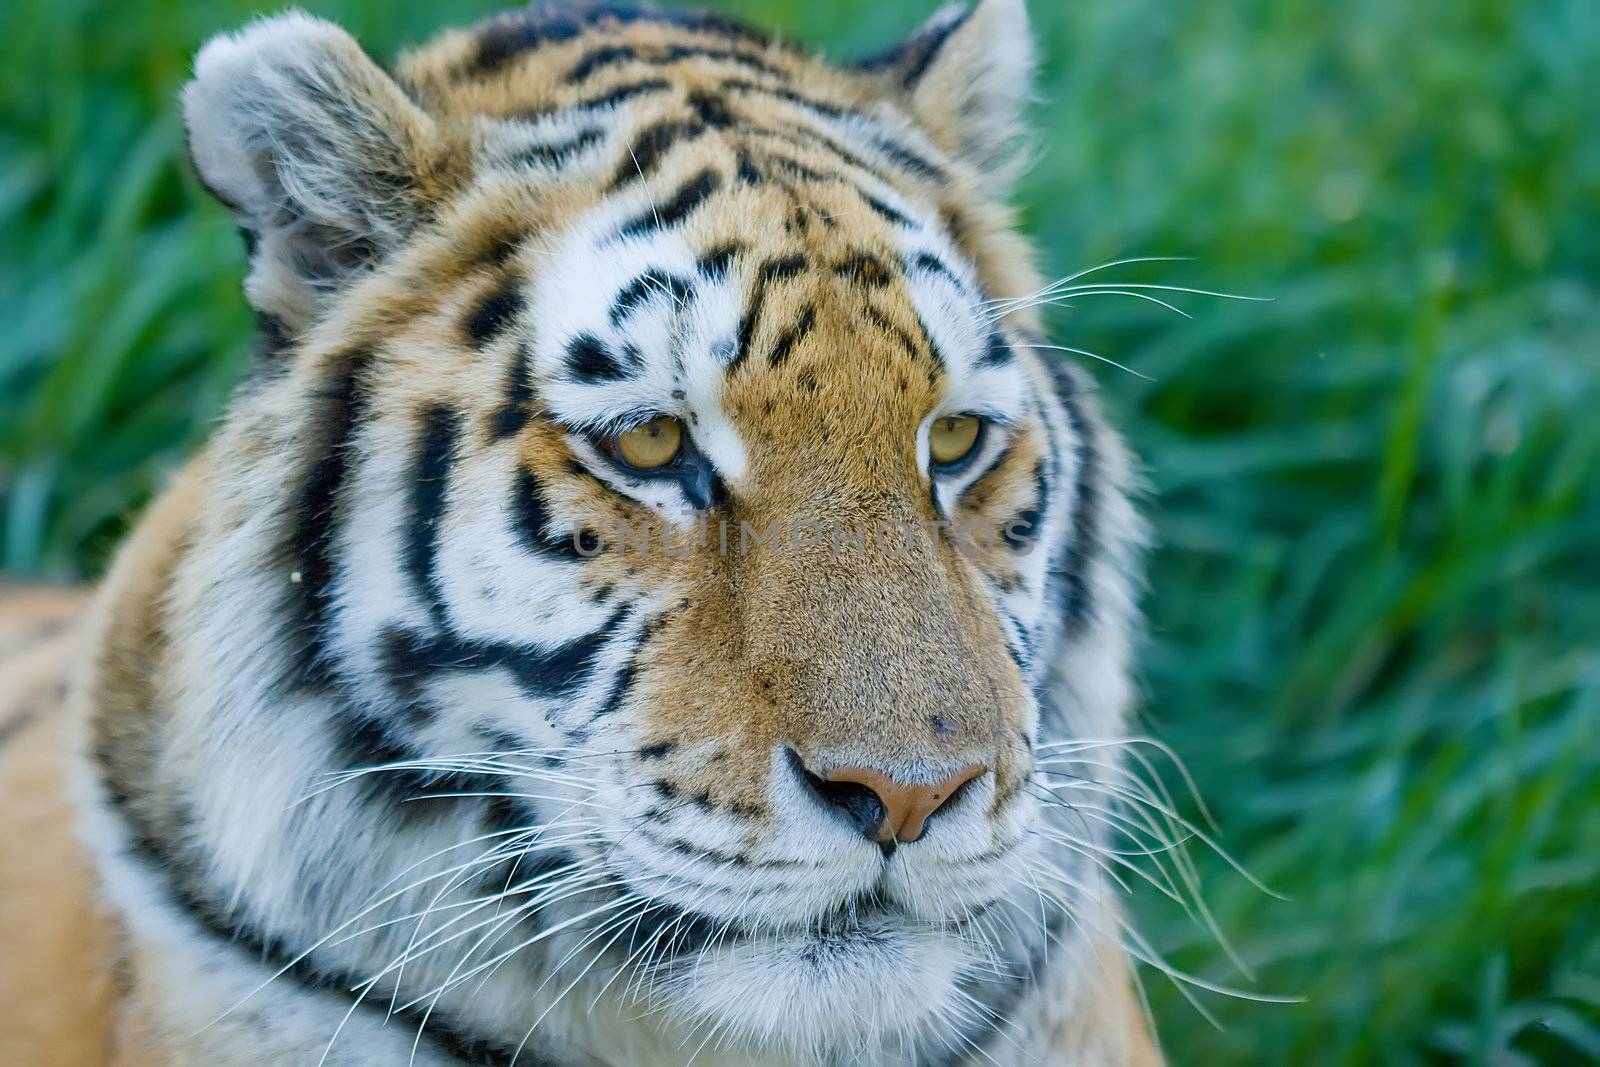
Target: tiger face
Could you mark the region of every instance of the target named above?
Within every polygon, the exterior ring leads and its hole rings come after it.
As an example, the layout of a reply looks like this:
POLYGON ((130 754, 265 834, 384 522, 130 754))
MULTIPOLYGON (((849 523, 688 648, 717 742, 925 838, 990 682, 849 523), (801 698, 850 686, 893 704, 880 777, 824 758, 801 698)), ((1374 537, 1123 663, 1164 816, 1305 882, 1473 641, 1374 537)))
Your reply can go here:
POLYGON ((265 21, 205 48, 183 102, 196 169, 245 230, 265 350, 207 456, 207 495, 172 593, 187 702, 215 710, 194 720, 212 761, 169 770, 210 850, 201 882, 278 942, 307 946, 324 971, 373 979, 400 1001, 434 991, 439 1019, 507 1045, 553 1028, 600 1056, 609 1046, 557 1007, 564 986, 578 1003, 651 1004, 655 1025, 754 1053, 879 1061, 990 1040, 1070 925, 1040 903, 1039 871, 1084 870, 1039 830, 1048 796, 1034 775, 1040 745, 1116 732, 1126 694, 1127 556, 1137 530, 1120 492, 1123 459, 1074 374, 1041 355, 1037 322, 1008 303, 1035 288, 1026 254, 997 205, 1031 57, 1021 0, 985 0, 974 12, 948 11, 883 59, 837 68, 720 19, 597 8, 524 10, 444 38, 384 73, 334 26, 295 14, 265 21), (332 941, 310 917, 374 909, 419 919, 332 941), (419 869, 451 876, 385 899, 381 889, 419 869))

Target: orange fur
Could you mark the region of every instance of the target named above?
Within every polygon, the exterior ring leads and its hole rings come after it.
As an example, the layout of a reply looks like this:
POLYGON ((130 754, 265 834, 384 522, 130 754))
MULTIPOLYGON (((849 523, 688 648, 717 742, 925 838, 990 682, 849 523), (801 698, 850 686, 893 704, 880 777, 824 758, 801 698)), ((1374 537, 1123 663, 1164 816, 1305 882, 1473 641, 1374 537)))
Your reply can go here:
POLYGON ((100 1067, 108 1062, 112 1046, 111 1019, 115 983, 113 927, 96 890, 90 864, 73 831, 75 821, 67 787, 67 726, 63 695, 78 649, 82 596, 63 592, 31 590, 0 598, 0 1063, 46 1067, 100 1067))

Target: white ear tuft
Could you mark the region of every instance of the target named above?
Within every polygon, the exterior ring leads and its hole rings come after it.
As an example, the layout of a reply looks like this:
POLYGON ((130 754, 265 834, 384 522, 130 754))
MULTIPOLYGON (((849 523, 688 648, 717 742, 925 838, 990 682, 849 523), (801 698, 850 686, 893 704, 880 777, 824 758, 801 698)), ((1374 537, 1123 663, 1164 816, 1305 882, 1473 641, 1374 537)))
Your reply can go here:
POLYGON ((395 247, 422 217, 439 152, 434 124, 341 28, 297 11, 257 22, 239 33, 212 38, 196 58, 194 80, 183 89, 182 102, 192 160, 202 180, 232 211, 254 246, 248 292, 257 309, 277 317, 286 329, 297 330, 316 312, 322 294, 337 287, 347 275, 395 247))
POLYGON ((916 115, 947 148, 987 175, 1009 179, 1022 131, 1022 113, 1031 92, 1035 53, 1024 0, 982 0, 970 10, 958 4, 942 9, 898 49, 874 63, 896 92, 906 94, 916 115))

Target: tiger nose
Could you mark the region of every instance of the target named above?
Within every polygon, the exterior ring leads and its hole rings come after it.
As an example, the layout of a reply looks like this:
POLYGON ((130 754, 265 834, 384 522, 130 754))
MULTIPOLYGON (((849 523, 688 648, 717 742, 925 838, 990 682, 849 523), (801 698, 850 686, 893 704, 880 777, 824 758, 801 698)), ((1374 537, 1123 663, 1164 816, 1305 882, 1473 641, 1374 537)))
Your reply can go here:
POLYGON ((826 803, 840 812, 868 838, 883 844, 914 842, 923 835, 928 818, 951 800, 963 786, 987 773, 989 768, 981 764, 971 764, 939 781, 931 783, 908 783, 899 781, 877 768, 855 765, 833 768, 823 778, 806 772, 814 792, 826 803))

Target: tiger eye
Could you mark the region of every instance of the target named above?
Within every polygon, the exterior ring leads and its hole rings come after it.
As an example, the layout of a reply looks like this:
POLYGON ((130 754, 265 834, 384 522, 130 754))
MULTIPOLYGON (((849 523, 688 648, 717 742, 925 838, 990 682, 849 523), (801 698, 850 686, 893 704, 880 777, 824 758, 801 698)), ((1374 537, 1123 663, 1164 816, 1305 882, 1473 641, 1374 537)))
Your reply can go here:
POLYGON ((948 465, 956 463, 967 457, 974 449, 978 441, 982 424, 979 418, 969 415, 954 415, 937 418, 929 429, 929 444, 932 461, 938 465, 948 465))
POLYGON ((672 463, 682 449, 683 427, 681 421, 668 416, 660 416, 640 426, 617 435, 614 440, 615 450, 630 466, 643 470, 659 469, 672 463))

